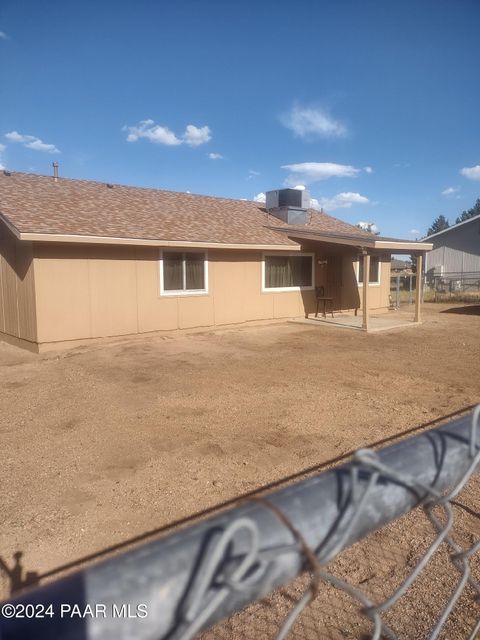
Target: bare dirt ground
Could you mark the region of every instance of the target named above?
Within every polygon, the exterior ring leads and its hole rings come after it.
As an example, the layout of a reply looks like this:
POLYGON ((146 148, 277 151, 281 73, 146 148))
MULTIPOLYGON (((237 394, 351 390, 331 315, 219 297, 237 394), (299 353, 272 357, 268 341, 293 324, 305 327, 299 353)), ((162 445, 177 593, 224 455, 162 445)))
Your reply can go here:
MULTIPOLYGON (((381 603, 391 596, 412 572, 435 538, 433 527, 421 509, 416 509, 344 551, 328 567, 328 572, 359 590, 374 603, 381 603)), ((424 640, 428 638, 460 581, 460 572, 454 567, 446 544, 442 544, 412 585, 381 617, 400 640, 424 640)), ((315 599, 299 616, 288 635, 288 640, 366 640, 372 638, 373 624, 361 611, 361 603, 322 580, 315 599)), ((202 640, 274 640, 287 615, 309 586, 310 578, 306 575, 261 601, 257 602, 200 635, 202 640)), ((450 531, 453 540, 465 549, 480 539, 480 526, 478 510, 480 483, 477 476, 461 493, 454 507, 454 525, 450 531), (475 506, 476 512, 464 510, 475 506)), ((474 602, 475 592, 468 584, 456 603, 439 636, 443 640, 467 640, 480 616, 480 604, 474 602)), ((480 577, 480 559, 477 554, 470 559, 471 575, 477 582, 480 577)))
MULTIPOLYGON (((0 342, 0 427, 2 443, 0 561, 12 568, 14 553, 21 552, 23 570, 43 574, 77 559, 306 469, 480 401, 480 306, 426 304, 422 326, 371 335, 327 326, 312 327, 288 323, 120 340, 64 352, 33 355, 0 342)), ((5 589, 12 583, 4 576, 5 589)))

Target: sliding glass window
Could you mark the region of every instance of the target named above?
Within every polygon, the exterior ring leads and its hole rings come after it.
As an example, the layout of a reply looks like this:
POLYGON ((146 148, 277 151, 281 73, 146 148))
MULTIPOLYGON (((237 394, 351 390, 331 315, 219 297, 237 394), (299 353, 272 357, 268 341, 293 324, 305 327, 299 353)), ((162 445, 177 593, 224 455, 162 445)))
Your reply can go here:
POLYGON ((170 252, 164 251, 162 258, 162 291, 166 294, 181 293, 195 293, 206 292, 207 288, 206 283, 206 257, 205 253, 189 252, 170 252))
POLYGON ((313 255, 266 255, 264 259, 264 289, 267 290, 271 289, 308 288, 313 286, 313 255))
MULTIPOLYGON (((379 256, 370 256, 369 284, 379 284, 380 280, 380 260, 379 256)), ((363 257, 360 257, 358 264, 358 283, 363 285, 363 257)))

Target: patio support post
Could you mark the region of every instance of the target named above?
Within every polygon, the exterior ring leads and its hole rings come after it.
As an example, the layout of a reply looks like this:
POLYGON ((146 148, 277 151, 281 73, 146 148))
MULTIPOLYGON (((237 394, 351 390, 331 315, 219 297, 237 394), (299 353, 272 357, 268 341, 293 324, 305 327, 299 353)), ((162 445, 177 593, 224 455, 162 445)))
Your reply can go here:
POLYGON ((416 279, 415 300, 415 309, 414 322, 421 322, 421 314, 420 310, 421 308, 422 290, 423 268, 423 255, 421 252, 417 257, 416 279))
POLYGON ((366 251, 363 255, 363 276, 362 309, 363 313, 362 328, 363 330, 368 331, 368 299, 370 264, 370 256, 366 251))

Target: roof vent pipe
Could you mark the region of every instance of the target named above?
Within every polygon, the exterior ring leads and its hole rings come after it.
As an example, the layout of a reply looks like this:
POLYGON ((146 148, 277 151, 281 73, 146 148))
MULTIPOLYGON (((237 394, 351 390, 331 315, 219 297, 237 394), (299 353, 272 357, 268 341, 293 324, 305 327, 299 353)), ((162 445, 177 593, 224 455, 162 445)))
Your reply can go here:
POLYGON ((59 165, 57 161, 55 161, 52 163, 53 169, 53 173, 54 181, 57 182, 58 180, 58 169, 59 165))

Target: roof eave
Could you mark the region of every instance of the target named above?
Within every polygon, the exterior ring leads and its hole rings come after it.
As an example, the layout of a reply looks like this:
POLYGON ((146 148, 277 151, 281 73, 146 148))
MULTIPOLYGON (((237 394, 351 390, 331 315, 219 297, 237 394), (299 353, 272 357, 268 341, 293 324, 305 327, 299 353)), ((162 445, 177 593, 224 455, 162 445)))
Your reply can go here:
POLYGON ((336 234, 323 233, 315 230, 295 230, 279 227, 270 227, 276 231, 281 231, 287 235, 292 239, 310 240, 334 244, 339 244, 357 247, 374 248, 374 238, 358 236, 359 237, 336 234))
POLYGON ((342 245, 383 250, 412 251, 429 251, 433 248, 433 244, 424 242, 393 240, 385 240, 379 239, 372 235, 371 237, 359 236, 351 236, 339 234, 334 234, 322 233, 315 230, 294 230, 284 227, 270 227, 276 231, 280 231, 286 234, 293 239, 311 240, 342 245))
POLYGON ((0 219, 14 236, 18 239, 21 240, 21 234, 17 227, 15 227, 1 212, 0 215, 0 219))
POLYGON ((73 234, 59 234, 28 232, 19 232, 16 228, 11 226, 7 221, 7 225, 19 240, 23 241, 86 244, 119 245, 160 247, 178 247, 191 248, 214 249, 251 250, 286 250, 290 251, 300 250, 300 246, 292 244, 235 243, 206 242, 198 241, 155 239, 114 237, 104 236, 83 235, 73 234))
POLYGON ((375 248, 382 249, 400 250, 425 251, 430 251, 433 247, 432 243, 421 242, 411 241, 413 242, 403 241, 379 240, 375 240, 375 248))

